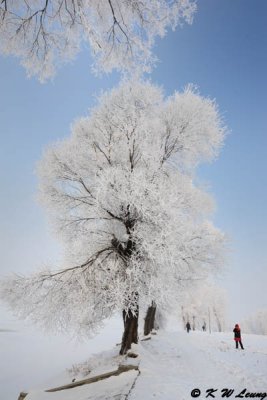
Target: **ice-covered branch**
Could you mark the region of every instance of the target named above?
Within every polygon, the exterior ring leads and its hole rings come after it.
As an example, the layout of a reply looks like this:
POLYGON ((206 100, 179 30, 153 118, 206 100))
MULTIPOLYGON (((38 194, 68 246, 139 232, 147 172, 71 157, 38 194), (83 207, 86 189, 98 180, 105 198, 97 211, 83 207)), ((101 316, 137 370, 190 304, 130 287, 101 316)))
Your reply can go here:
POLYGON ((39 166, 40 188, 40 199, 47 209, 58 236, 64 245, 64 258, 60 268, 41 272, 29 278, 13 279, 2 284, 2 298, 23 316, 27 316, 48 328, 52 326, 68 327, 78 334, 88 334, 99 326, 105 317, 121 311, 126 318, 135 318, 139 309, 156 300, 159 308, 166 308, 175 303, 183 291, 193 282, 206 278, 221 265, 225 239, 223 234, 208 221, 213 205, 209 195, 194 184, 194 168, 201 162, 214 158, 222 145, 224 130, 215 102, 204 98, 191 88, 165 99, 161 90, 150 83, 128 81, 100 97, 98 106, 93 109, 88 117, 78 120, 73 127, 71 136, 47 151, 39 166))
POLYGON ((195 0, 175 0, 170 2, 166 0, 159 0, 155 2, 148 0, 130 0, 124 1, 102 0, 39 0, 30 2, 25 0, 20 1, 2 0, 0 4, 0 34, 1 38, 0 51, 5 54, 11 54, 20 58, 29 75, 36 75, 43 81, 54 75, 57 66, 74 58, 80 50, 84 42, 89 43, 92 54, 95 58, 94 71, 110 71, 114 68, 124 71, 149 71, 155 62, 155 58, 152 53, 153 44, 156 36, 163 37, 169 27, 173 29, 183 22, 191 23, 196 9, 195 0))

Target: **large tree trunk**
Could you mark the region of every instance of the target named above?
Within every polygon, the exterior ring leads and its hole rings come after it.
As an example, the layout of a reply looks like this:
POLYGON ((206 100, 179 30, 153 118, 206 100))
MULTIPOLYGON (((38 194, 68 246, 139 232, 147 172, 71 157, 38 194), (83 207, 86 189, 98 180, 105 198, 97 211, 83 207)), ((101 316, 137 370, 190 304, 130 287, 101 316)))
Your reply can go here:
POLYGON ((131 310, 127 312, 123 311, 124 331, 122 338, 121 348, 120 351, 120 355, 126 354, 129 349, 131 348, 131 344, 133 343, 137 344, 138 342, 138 317, 139 313, 138 308, 137 309, 134 315, 131 310))
POLYGON ((147 313, 145 318, 144 329, 144 334, 145 336, 149 334, 154 328, 155 320, 156 308, 156 304, 153 300, 151 306, 148 307, 147 313))

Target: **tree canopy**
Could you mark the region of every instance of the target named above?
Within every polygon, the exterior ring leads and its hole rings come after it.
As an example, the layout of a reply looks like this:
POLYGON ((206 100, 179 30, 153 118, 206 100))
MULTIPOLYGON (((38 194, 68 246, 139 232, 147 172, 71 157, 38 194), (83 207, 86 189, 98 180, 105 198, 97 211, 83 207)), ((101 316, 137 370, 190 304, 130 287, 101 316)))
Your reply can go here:
POLYGON ((94 70, 100 72, 108 72, 115 68, 121 71, 149 71, 156 60, 151 50, 156 36, 163 37, 169 27, 173 29, 183 22, 191 23, 196 9, 195 0, 99 0, 37 0, 33 1, 1 0, 0 5, 0 50, 3 54, 14 55, 20 58, 29 75, 36 75, 43 81, 53 76, 59 65, 74 58, 81 49, 89 44, 92 54, 95 58, 94 70))
POLYGON ((97 106, 91 110, 90 115, 75 122, 70 137, 55 144, 47 150, 39 166, 41 200, 47 208, 57 234, 64 246, 64 257, 60 267, 40 271, 29 277, 12 276, 2 283, 2 296, 21 317, 29 317, 46 328, 61 329, 78 335, 87 334, 99 328, 103 320, 118 311, 135 312, 139 306, 146 307, 154 299, 163 308, 175 301, 184 281, 197 277, 203 277, 220 262, 224 238, 222 233, 207 220, 213 204, 209 195, 194 185, 194 168, 201 162, 214 159, 222 144, 225 130, 214 101, 202 97, 192 86, 165 99, 161 89, 148 82, 125 82, 111 91, 102 95, 97 106))

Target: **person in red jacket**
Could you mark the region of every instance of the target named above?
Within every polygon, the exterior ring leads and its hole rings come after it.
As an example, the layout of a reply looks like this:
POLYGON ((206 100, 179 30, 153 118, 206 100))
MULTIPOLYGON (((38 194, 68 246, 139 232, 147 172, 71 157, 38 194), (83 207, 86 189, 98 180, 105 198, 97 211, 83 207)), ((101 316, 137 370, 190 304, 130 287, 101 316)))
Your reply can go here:
POLYGON ((241 330, 238 324, 236 324, 234 330, 233 328, 234 335, 234 339, 236 343, 236 349, 238 349, 238 343, 239 343, 242 350, 244 350, 244 349, 241 338, 241 330))

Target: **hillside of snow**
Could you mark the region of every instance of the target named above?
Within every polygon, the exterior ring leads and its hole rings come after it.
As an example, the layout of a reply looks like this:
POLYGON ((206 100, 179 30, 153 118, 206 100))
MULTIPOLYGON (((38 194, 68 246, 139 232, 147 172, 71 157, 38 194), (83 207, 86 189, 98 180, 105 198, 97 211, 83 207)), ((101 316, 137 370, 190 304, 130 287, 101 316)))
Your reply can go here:
POLYGON ((137 358, 127 358, 118 355, 118 345, 112 350, 100 353, 66 371, 55 381, 48 383, 44 389, 53 387, 76 380, 82 379, 109 371, 124 363, 139 365, 139 371, 130 371, 98 382, 85 385, 76 388, 50 393, 45 392, 41 389, 30 391, 25 400, 106 400, 110 399, 145 400, 186 400, 191 399, 191 393, 195 388, 200 390, 199 399, 204 399, 211 393, 209 398, 221 398, 225 388, 235 390, 230 397, 248 398, 257 393, 257 398, 264 398, 264 392, 267 399, 267 336, 243 335, 244 351, 234 349, 233 333, 220 333, 194 332, 174 331, 170 332, 160 331, 156 335, 152 335, 150 340, 140 342, 133 350, 138 354, 137 358), (209 388, 216 391, 208 392, 209 388))
POLYGON ((0 313, 2 317, 0 323, 0 400, 17 400, 19 392, 24 391, 29 391, 29 388, 48 387, 57 385, 64 371, 71 366, 87 359, 94 353, 99 353, 111 348, 120 340, 122 332, 122 321, 118 318, 114 318, 106 323, 106 325, 102 332, 92 339, 81 342, 71 339, 67 335, 48 335, 43 333, 37 328, 25 322, 18 320, 9 313, 0 307, 0 313))

